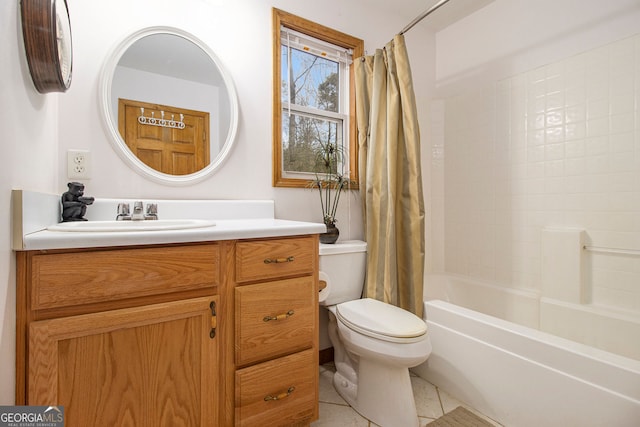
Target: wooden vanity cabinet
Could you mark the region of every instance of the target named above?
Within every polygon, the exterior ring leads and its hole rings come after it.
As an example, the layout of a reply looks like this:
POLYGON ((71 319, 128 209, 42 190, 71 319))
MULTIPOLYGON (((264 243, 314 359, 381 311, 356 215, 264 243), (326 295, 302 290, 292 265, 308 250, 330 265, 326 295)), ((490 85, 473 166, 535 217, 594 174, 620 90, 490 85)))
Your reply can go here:
POLYGON ((237 242, 235 249, 235 281, 232 296, 235 308, 235 337, 234 341, 235 379, 235 426, 288 426, 307 425, 318 417, 318 235, 303 237, 269 239, 237 242))
POLYGON ((166 245, 16 252, 17 294, 16 405, 60 405, 65 407, 66 426, 172 426, 302 426, 318 419, 318 235, 166 245))
POLYGON ((218 292, 222 280, 220 268, 220 244, 197 244, 154 247, 17 252, 17 360, 16 405, 64 405, 66 426, 219 426, 222 387, 218 318, 221 307, 218 292))

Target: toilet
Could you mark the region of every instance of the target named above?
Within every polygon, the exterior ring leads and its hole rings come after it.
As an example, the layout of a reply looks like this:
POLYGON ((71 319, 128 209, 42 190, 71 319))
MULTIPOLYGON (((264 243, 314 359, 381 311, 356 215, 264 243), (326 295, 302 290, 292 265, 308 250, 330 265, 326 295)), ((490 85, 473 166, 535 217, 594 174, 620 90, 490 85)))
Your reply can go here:
POLYGON ((334 349, 334 359, 336 370, 333 379, 334 388, 357 412, 382 427, 413 427, 419 424, 408 368, 424 363, 431 353, 431 345, 425 322, 414 314, 395 306, 368 298, 361 299, 364 282, 366 258, 366 242, 352 240, 329 244, 320 244, 320 280, 326 282, 326 287, 319 292, 319 303, 329 310, 328 334, 334 349))

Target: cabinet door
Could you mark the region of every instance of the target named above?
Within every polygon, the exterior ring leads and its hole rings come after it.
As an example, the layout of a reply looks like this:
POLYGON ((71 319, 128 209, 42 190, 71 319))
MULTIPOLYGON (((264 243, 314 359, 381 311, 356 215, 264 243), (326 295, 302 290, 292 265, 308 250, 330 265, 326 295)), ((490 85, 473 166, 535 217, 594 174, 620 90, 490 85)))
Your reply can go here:
POLYGON ((210 332, 217 319, 210 303, 217 303, 217 297, 212 296, 84 315, 32 322, 29 331, 28 405, 64 405, 66 426, 218 426, 218 338, 210 332))

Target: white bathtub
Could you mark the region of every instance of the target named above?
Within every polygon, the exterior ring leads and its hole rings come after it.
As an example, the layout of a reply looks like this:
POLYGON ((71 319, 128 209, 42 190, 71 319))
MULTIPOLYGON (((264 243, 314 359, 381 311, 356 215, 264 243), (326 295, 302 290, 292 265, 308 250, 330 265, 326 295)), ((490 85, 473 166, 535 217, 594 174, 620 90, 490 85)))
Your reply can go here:
POLYGON ((425 281, 425 300, 443 300, 469 309, 577 342, 640 361, 640 314, 616 309, 611 307, 601 307, 590 304, 581 304, 553 298, 537 290, 525 289, 516 289, 497 285, 491 282, 460 275, 446 274, 429 274, 425 281))
MULTIPOLYGON (((550 427, 597 426, 640 427, 640 361, 618 355, 565 339, 525 326, 491 316, 440 300, 427 300, 425 304, 425 313, 434 350, 427 362, 413 369, 415 373, 483 413, 508 427, 550 427)), ((538 312, 530 295, 526 293, 510 295, 522 306, 522 311, 509 312, 506 317, 515 316, 524 324, 537 321, 538 312)))

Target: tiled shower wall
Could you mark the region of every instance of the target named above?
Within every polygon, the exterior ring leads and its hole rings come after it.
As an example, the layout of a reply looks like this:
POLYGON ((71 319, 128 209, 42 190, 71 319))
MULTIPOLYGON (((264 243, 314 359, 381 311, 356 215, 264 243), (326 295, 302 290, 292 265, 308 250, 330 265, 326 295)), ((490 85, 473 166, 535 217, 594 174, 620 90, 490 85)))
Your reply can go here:
MULTIPOLYGON (((585 229, 587 245, 640 250, 640 34, 564 60, 475 89, 434 104, 432 115, 432 172, 434 184, 432 201, 436 220, 433 239, 444 245, 442 265, 445 271, 487 280, 500 286, 540 291, 541 287, 541 229, 549 226, 585 229), (439 238, 436 232, 441 221, 444 226, 444 235, 439 238), (439 216, 437 206, 443 207, 439 216)), ((627 311, 635 316, 640 315, 640 256, 586 253, 584 277, 588 303, 627 311)))

